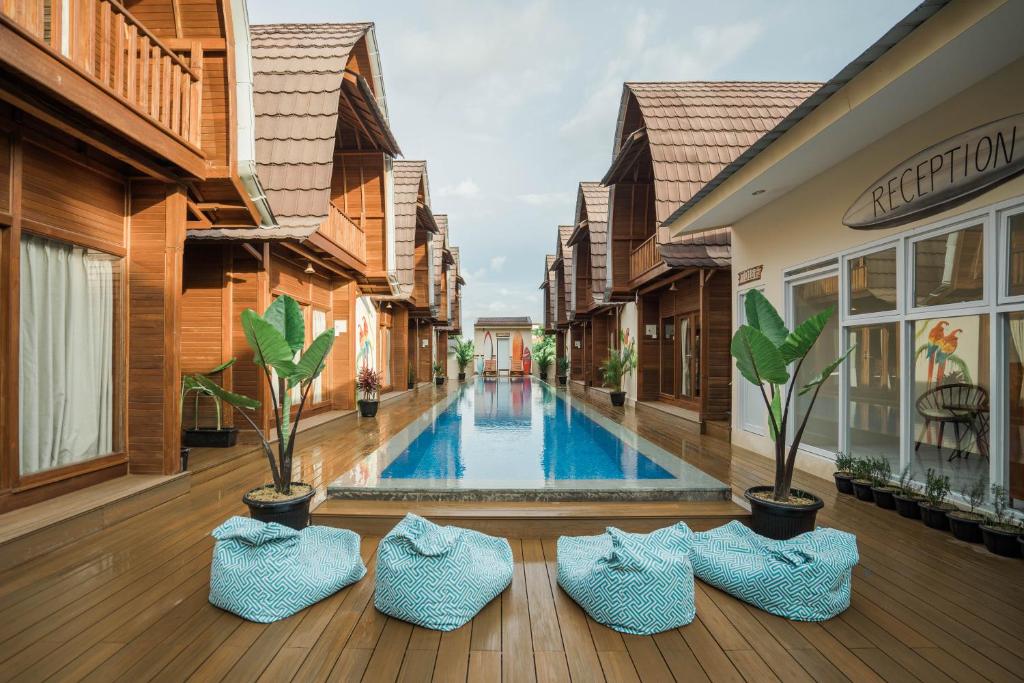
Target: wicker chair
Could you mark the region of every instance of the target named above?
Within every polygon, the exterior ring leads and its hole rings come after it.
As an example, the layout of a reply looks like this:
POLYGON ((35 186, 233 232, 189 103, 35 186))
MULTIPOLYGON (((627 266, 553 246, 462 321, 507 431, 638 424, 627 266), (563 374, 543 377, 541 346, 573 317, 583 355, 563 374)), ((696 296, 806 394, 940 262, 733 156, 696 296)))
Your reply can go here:
POLYGON ((510 376, 523 376, 524 374, 523 362, 520 360, 510 360, 510 370, 509 372, 510 376))
POLYGON ((496 377, 498 374, 497 367, 497 363, 496 359, 485 359, 484 364, 484 376, 486 377, 491 376, 496 377))
POLYGON ((936 447, 941 458, 944 429, 947 423, 953 425, 957 445, 948 459, 952 460, 956 457, 968 457, 969 453, 962 448, 962 440, 968 433, 973 434, 979 451, 988 458, 987 440, 989 403, 987 390, 977 385, 962 383, 951 383, 937 386, 923 393, 916 401, 916 409, 924 420, 924 425, 915 445, 915 452, 919 449, 933 423, 938 423, 939 429, 936 447))

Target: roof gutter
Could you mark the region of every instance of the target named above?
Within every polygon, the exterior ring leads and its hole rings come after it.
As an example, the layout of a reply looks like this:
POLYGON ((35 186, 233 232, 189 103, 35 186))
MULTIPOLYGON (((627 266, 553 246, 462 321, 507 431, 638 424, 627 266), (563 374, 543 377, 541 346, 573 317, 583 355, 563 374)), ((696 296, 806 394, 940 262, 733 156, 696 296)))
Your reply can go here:
POLYGON ((253 98, 253 73, 248 12, 246 2, 234 4, 231 12, 235 51, 237 134, 237 166, 240 179, 247 192, 255 205, 260 216, 260 227, 274 227, 276 222, 259 178, 256 169, 255 121, 253 98))

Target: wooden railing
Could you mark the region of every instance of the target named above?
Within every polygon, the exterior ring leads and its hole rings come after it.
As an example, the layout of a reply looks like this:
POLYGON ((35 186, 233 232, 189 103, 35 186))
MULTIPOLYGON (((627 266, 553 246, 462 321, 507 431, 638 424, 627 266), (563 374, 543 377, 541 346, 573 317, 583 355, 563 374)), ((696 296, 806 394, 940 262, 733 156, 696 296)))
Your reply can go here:
POLYGON ((630 280, 634 280, 654 268, 660 261, 660 256, 657 244, 656 235, 653 235, 630 253, 630 280))
POLYGON ((361 262, 366 263, 366 242, 365 233, 340 210, 335 205, 330 204, 328 217, 321 227, 321 232, 329 239, 361 262))
POLYGON ((192 44, 188 61, 176 54, 116 0, 0 0, 0 12, 22 29, 65 58, 104 89, 175 137, 195 147, 200 148, 201 78, 203 55, 199 41, 192 44))

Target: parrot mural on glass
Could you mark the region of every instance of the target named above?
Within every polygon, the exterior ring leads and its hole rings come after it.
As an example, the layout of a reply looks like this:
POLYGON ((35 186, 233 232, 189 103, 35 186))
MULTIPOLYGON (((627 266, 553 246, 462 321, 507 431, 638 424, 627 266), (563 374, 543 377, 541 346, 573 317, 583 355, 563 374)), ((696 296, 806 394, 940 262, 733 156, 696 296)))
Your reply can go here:
POLYGON ((949 325, 948 321, 940 320, 929 331, 927 344, 925 346, 925 350, 928 361, 927 381, 930 386, 932 383, 939 349, 945 335, 945 328, 949 325))
POLYGON ((935 353, 935 362, 937 367, 936 376, 936 382, 941 383, 943 379, 947 360, 954 355, 958 345, 958 335, 964 330, 957 328, 941 339, 938 344, 938 348, 935 353))

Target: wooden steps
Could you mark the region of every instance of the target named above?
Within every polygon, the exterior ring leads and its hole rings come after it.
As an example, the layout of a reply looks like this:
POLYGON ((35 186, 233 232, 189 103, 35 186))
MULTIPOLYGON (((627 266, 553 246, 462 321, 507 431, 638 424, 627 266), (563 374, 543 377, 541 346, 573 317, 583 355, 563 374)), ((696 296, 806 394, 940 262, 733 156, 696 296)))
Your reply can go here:
POLYGON ((313 524, 348 528, 363 535, 376 536, 384 535, 410 511, 439 524, 461 526, 497 536, 525 538, 553 538, 563 535, 597 534, 610 525, 632 532, 645 532, 683 521, 696 531, 714 528, 735 519, 746 521, 750 512, 733 501, 688 502, 578 502, 516 503, 381 501, 327 499, 312 511, 313 524))

